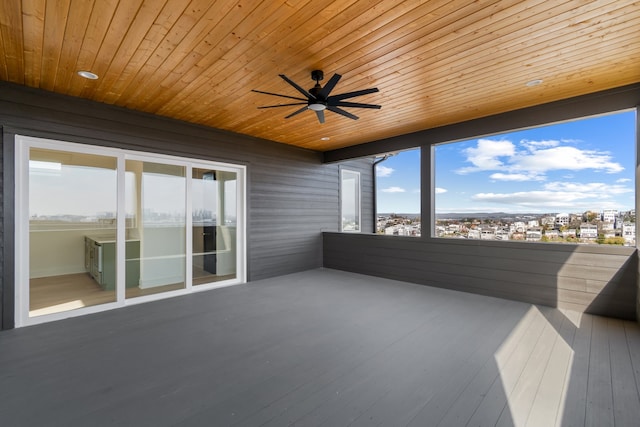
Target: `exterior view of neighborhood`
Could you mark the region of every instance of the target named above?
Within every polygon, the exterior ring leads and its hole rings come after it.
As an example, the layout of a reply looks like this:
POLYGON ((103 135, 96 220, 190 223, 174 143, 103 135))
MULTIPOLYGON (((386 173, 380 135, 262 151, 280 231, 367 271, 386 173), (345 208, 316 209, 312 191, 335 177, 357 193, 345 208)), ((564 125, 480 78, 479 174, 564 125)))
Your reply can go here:
MULTIPOLYGON (((487 213, 483 214, 455 213, 436 215, 435 237, 486 240, 543 242, 585 244, 604 244, 630 246, 636 246, 635 210, 623 211, 606 209, 599 211, 588 211, 580 213, 528 214, 487 213)), ((377 234, 420 237, 421 233, 420 217, 416 215, 400 214, 382 214, 377 217, 377 234)))

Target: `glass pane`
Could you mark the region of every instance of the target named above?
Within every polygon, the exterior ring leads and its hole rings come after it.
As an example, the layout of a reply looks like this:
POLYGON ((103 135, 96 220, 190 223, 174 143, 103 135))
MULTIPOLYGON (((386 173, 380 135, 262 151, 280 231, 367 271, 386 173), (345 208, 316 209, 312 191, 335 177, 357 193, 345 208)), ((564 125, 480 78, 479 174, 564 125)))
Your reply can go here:
POLYGON ((341 213, 342 223, 341 227, 342 231, 360 231, 360 184, 359 180, 360 176, 358 172, 343 170, 341 172, 341 213))
POLYGON ((115 301, 115 253, 117 190, 116 159, 112 157, 31 148, 29 159, 29 279, 30 316, 37 316, 71 310, 115 301))
POLYGON ((236 278, 236 238, 237 232, 236 190, 237 178, 236 173, 216 170, 193 168, 192 181, 192 229, 193 273, 192 282, 194 286, 225 280, 236 278))
POLYGON ((387 154, 377 158, 375 170, 376 174, 376 233, 392 236, 398 236, 421 237, 421 159, 421 150, 418 148, 394 153, 393 155, 387 154))
POLYGON ((626 111, 613 114, 598 116, 440 145, 435 147, 435 237, 450 238, 594 245, 598 244, 636 246, 635 196, 636 192, 636 111, 626 111))
POLYGON ((126 160, 125 205, 127 224, 125 261, 126 283, 126 297, 131 298, 185 288, 186 224, 185 167, 172 165, 130 160, 126 160))

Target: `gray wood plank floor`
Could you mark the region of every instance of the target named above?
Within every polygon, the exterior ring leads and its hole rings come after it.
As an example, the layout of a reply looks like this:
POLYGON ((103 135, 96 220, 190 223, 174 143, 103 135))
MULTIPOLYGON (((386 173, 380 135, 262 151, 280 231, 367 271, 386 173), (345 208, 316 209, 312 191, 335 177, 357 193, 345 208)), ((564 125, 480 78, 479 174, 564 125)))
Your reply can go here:
POLYGON ((32 327, 0 332, 0 425, 5 426, 443 426, 640 426, 640 329, 637 324, 556 309, 326 269, 319 269, 32 327))

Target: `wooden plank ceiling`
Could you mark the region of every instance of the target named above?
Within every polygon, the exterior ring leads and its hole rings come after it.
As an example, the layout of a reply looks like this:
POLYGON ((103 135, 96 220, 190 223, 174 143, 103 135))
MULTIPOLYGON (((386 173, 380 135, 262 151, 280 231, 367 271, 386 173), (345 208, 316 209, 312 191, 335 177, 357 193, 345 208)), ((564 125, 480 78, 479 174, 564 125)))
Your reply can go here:
POLYGON ((1 0, 0 5, 0 79, 34 87, 322 151, 367 142, 629 84, 640 82, 640 3, 630 0, 569 1, 527 0, 424 0, 420 1, 372 0, 232 0, 1 0), (286 119, 298 106, 264 109, 256 107, 296 101, 250 92, 255 89, 297 97, 301 94, 277 75, 284 74, 307 90, 314 85, 309 73, 316 68, 325 71, 325 84, 334 72, 343 75, 332 95, 376 86, 380 92, 349 99, 354 102, 381 104, 381 110, 344 108, 360 117, 357 121, 326 111, 326 123, 320 124, 311 110, 286 119), (85 80, 76 73, 86 69, 100 76, 98 80, 85 80), (525 85, 536 78, 544 81, 535 87, 525 85))

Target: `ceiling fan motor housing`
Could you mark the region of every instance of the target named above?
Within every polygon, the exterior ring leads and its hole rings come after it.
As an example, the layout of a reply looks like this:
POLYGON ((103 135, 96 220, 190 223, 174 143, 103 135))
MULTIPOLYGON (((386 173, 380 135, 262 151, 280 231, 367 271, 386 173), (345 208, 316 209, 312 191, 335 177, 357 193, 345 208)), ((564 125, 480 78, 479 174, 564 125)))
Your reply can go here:
POLYGON ((324 78, 324 75, 322 70, 313 70, 311 73, 311 77, 314 81, 318 82, 324 78))

